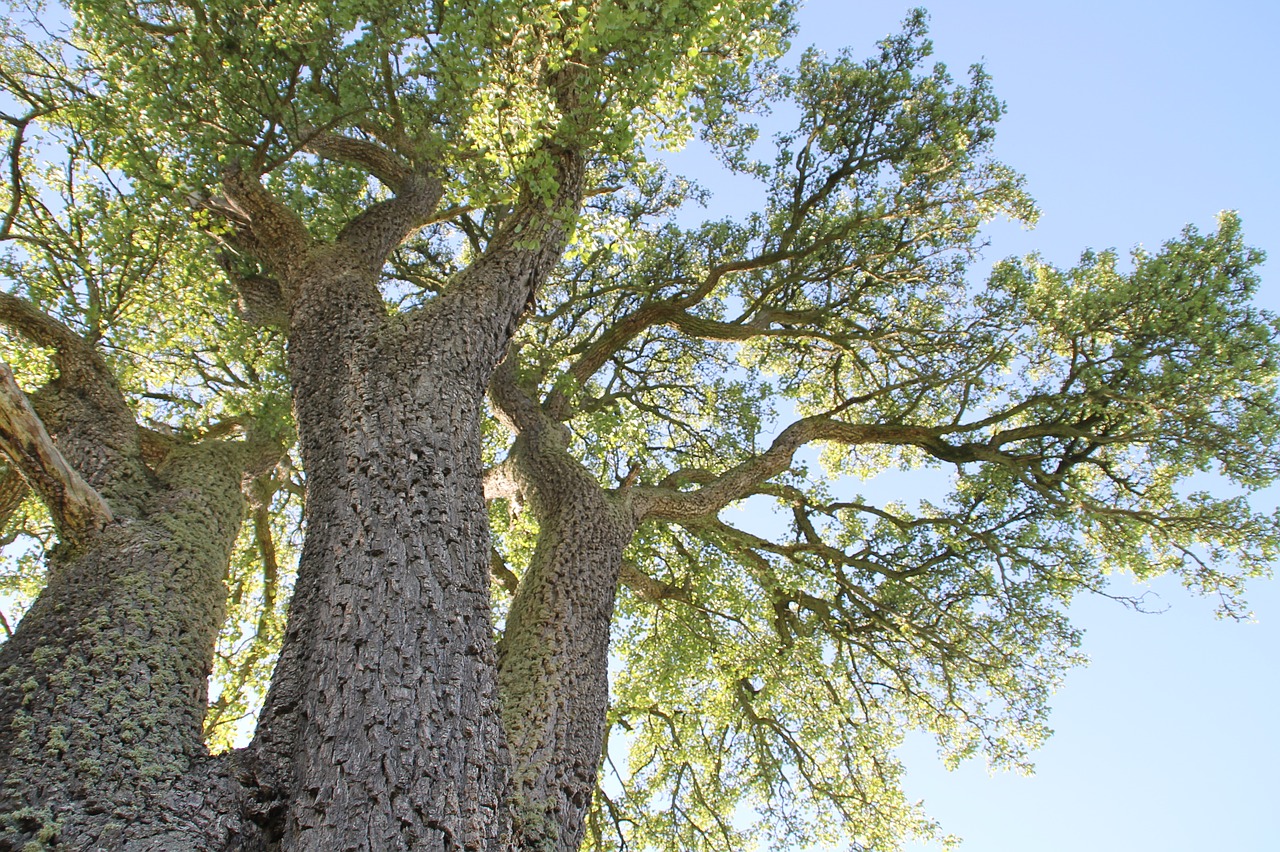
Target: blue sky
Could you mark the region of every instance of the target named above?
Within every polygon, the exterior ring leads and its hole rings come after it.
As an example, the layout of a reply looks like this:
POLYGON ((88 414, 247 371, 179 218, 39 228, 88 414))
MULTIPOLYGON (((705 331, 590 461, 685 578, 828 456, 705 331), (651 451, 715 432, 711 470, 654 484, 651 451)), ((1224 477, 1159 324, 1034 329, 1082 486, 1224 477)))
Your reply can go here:
MULTIPOLYGON (((991 228, 990 260, 1035 250, 1062 266, 1073 262, 1083 248, 1157 246, 1190 222, 1208 230, 1221 208, 1240 210, 1249 242, 1270 252, 1260 302, 1280 311, 1280 101, 1272 59, 1280 21, 1280 5, 1255 3, 1117 2, 1034 3, 949 1, 929 5, 936 56, 957 71, 983 61, 1008 109, 995 148, 1002 160, 1023 172, 1043 212, 1039 226, 1029 233, 1008 225, 991 228)), ((1280 702, 1280 591, 1275 582, 1259 583, 1251 596, 1258 624, 1217 622, 1209 602, 1194 598, 1174 584, 1157 585, 1165 614, 1141 615, 1104 600, 1084 601, 1074 609, 1092 665, 1071 675, 1055 701, 1054 737, 1038 755, 1036 777, 990 776, 980 764, 947 773, 933 758, 927 740, 910 741, 908 790, 973 852, 1273 850, 1280 847, 1280 739, 1273 710, 1280 702)), ((809 0, 797 44, 869 53, 875 40, 896 29, 908 6, 809 0)), ((1121 577, 1119 591, 1135 592, 1121 577)))

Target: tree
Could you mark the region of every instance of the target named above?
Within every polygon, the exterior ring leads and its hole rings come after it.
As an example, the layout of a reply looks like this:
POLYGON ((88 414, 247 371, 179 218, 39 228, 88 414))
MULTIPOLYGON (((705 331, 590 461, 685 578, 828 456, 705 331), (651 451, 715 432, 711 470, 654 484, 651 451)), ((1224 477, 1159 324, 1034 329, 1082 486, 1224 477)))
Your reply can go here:
POLYGON ((734 809, 755 804, 784 845, 837 835, 872 849, 931 826, 902 797, 892 748, 904 723, 934 731, 951 754, 1017 762, 1042 734, 1045 700, 1077 642, 1062 608, 1074 593, 1102 590, 1106 569, 1176 573, 1237 609, 1241 581, 1274 560, 1278 529, 1244 500, 1189 492, 1186 478, 1208 470, 1249 489, 1276 477, 1276 321, 1250 306, 1257 262, 1233 216, 1123 263, 1103 252, 1064 272, 1033 259, 999 265, 981 288, 967 282, 982 223, 994 215, 1034 216, 1016 175, 990 158, 1000 106, 980 68, 963 84, 931 68, 920 13, 866 62, 809 54, 788 74, 770 65, 790 22, 785 3, 564 3, 76 5, 77 30, 64 41, 8 32, 3 74, 9 99, 8 279, 0 322, 28 343, 7 353, 31 394, 6 381, 2 451, 39 503, 11 510, 13 527, 39 532, 43 505, 57 533, 46 585, 0 654, 3 841, 8 847, 490 849, 741 848, 734 809), (696 128, 735 171, 766 186, 765 209, 742 219, 682 227, 672 216, 697 191, 648 160, 653 143, 679 144, 696 128), (280 650, 250 746, 210 758, 201 740, 206 678, 227 609, 225 632, 249 643, 223 656, 213 728, 247 704, 275 640, 280 650), (913 508, 854 496, 845 480, 898 466, 945 470, 948 496, 913 508), (745 117, 762 100, 791 103, 797 128, 762 162, 745 117), (303 538, 286 631, 278 637, 281 562, 303 483, 303 538), (610 728, 626 731, 631 769, 613 786, 596 781, 610 728), (745 499, 780 507, 782 529, 740 528, 722 510, 745 499), (29 132, 60 152, 43 177, 23 150, 29 132), (610 699, 609 654, 621 665, 610 699))

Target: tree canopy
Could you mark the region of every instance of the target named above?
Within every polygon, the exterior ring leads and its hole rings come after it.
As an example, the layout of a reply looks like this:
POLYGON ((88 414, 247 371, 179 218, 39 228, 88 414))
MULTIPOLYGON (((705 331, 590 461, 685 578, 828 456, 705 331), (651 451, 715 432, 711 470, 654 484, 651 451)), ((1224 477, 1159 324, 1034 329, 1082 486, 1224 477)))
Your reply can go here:
MULTIPOLYGON (((204 734, 214 753, 242 746, 268 693, 289 689, 285 618, 297 562, 325 500, 362 512, 354 489, 331 488, 319 422, 366 437, 375 470, 381 449, 398 477, 370 511, 394 518, 405 541, 437 522, 414 508, 414 489, 451 494, 415 450, 322 398, 434 402, 441 375, 424 368, 387 393, 358 354, 309 378, 311 349, 336 362, 351 341, 407 365, 446 363, 477 379, 476 434, 447 465, 479 472, 459 493, 484 499, 489 523, 486 656, 502 711, 517 848, 720 850, 829 843, 884 850, 937 828, 904 794, 895 749, 908 728, 931 732, 947 756, 1020 766, 1045 735, 1049 695, 1080 655, 1066 607, 1077 594, 1108 593, 1108 574, 1172 575, 1240 615, 1245 580, 1269 573, 1280 546, 1280 517, 1255 510, 1248 497, 1280 474, 1280 320, 1253 305, 1261 259, 1230 212, 1208 234, 1189 227, 1155 251, 1088 251, 1067 270, 1032 256, 981 269, 982 225, 1000 216, 1033 223, 1037 212, 1018 175, 994 157, 1002 106, 981 66, 958 76, 932 60, 922 11, 865 57, 805 52, 791 68, 778 60, 791 34, 791 3, 640 0, 406 3, 296 0, 260 4, 74 2, 66 29, 10 11, 0 63, 5 125, 0 320, 6 331, 0 508, 11 550, 1 580, 13 616, 46 588, 45 566, 82 558, 134 509, 138 481, 169 480, 174 457, 217 445, 242 454, 244 521, 225 540, 225 592, 204 734), (663 167, 660 152, 697 139, 766 199, 759 211, 698 223, 699 186, 663 167), (137 459, 63 412, 67 389, 138 427, 137 459), (607 646, 608 700, 583 734, 550 710, 578 693, 604 696, 607 646), (913 504, 884 496, 884 473, 925 470, 931 496, 913 504), (752 122, 772 107, 791 128, 763 139, 752 122), (307 294, 329 264, 342 273, 320 299, 307 294), (89 466, 139 465, 121 484, 89 466), (748 807, 765 816, 758 828, 736 818, 748 807)), ((6 789, 0 843, 57 841, 57 806, 6 789)), ((297 701, 279 697, 249 753, 268 752, 279 735, 297 701)), ((293 607, 289 636, 322 635, 326 609, 293 607)), ((412 695, 423 678, 407 670, 393 686, 412 695)), ((431 616, 442 623, 471 617, 461 605, 431 616)), ((370 576, 391 557, 369 544, 370 576)), ((443 577, 470 558, 448 551, 443 577)))

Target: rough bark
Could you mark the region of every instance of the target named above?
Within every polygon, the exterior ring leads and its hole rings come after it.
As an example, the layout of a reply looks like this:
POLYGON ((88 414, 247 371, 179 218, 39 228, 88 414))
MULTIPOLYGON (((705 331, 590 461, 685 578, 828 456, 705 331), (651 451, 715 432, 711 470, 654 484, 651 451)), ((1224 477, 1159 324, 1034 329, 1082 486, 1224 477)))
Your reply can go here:
MULTIPOLYGON (((0 848, 217 850, 256 831, 243 817, 243 790, 232 774, 232 760, 210 760, 203 746, 201 725, 214 643, 224 612, 226 570, 242 515, 241 476, 258 459, 242 445, 212 443, 176 448, 154 471, 143 462, 139 431, 111 374, 93 348, 60 324, 7 294, 0 303, 0 320, 41 344, 54 346, 58 377, 34 396, 34 407, 58 454, 89 491, 106 498, 113 519, 91 535, 80 533, 48 554, 49 581, 0 654, 0 848)), ((27 479, 37 476, 39 461, 23 457, 27 479)), ((45 490, 46 502, 63 499, 56 489, 45 490)))
POLYGON ((15 512, 19 509, 29 492, 29 488, 24 477, 18 469, 10 465, 0 462, 0 529, 7 525, 15 512))
POLYGON ((608 493, 567 453, 568 429, 545 414, 517 385, 513 363, 507 362, 492 381, 491 396, 518 436, 509 456, 539 525, 538 543, 509 611, 500 647, 499 687, 512 762, 517 821, 515 847, 523 852, 576 852, 582 842, 604 742, 608 701, 608 643, 623 553, 636 527, 627 497, 608 493))
POLYGON ((482 494, 480 431, 485 387, 523 311, 563 250, 567 221, 581 191, 581 163, 568 158, 554 215, 540 202, 527 204, 481 258, 421 313, 388 318, 376 285, 383 256, 396 244, 395 227, 410 227, 430 211, 404 215, 403 206, 375 208, 353 221, 335 245, 311 250, 308 262, 294 264, 285 291, 291 293, 289 360, 307 487, 307 534, 281 655, 252 748, 261 785, 274 789, 286 805, 276 827, 285 848, 296 850, 501 850, 509 843, 508 761, 500 716, 489 595, 490 546, 482 494))
POLYGON ((142 456, 139 430, 108 365, 93 347, 61 323, 42 313, 23 299, 0 292, 0 322, 40 346, 52 349, 57 378, 31 396, 31 405, 45 429, 55 437, 59 454, 72 463, 76 473, 106 500, 115 514, 137 514, 146 508, 142 499, 151 480, 142 456))
POLYGON ((241 518, 240 465, 224 448, 203 448, 181 454, 158 473, 150 512, 109 525, 83 552, 69 559, 56 552, 50 556, 49 583, 0 652, 0 732, 0 848, 22 849, 32 840, 67 849, 214 849, 249 829, 242 825, 235 785, 203 749, 202 726, 213 647, 224 613, 226 569, 241 518))
POLYGON ((5 650, 0 706, 7 724, 0 766, 5 772, 6 845, 54 841, 70 848, 366 850, 505 850, 511 845, 509 759, 501 718, 489 599, 489 546, 480 465, 480 426, 488 381, 536 290, 558 260, 582 191, 582 159, 564 152, 557 198, 522 202, 486 251, 444 294, 416 314, 388 317, 376 284, 387 253, 432 214, 441 186, 419 173, 405 174, 395 197, 366 209, 328 245, 312 241, 298 219, 249 175, 229 172, 222 196, 200 202, 233 224, 228 240, 269 267, 287 312, 289 360, 307 488, 307 533, 282 651, 254 742, 243 754, 207 759, 199 735, 212 647, 223 612, 226 559, 242 514, 238 468, 175 458, 170 472, 145 465, 137 427, 103 360, 65 328, 11 297, 0 298, 0 321, 57 350, 60 377, 32 402, 67 461, 108 504, 115 520, 76 549, 54 554, 50 584, 5 650))
POLYGON ((307 484, 307 533, 282 653, 254 748, 289 799, 281 834, 288 849, 493 849, 504 827, 498 809, 505 781, 497 707, 487 580, 488 542, 480 493, 478 400, 467 384, 441 367, 406 359, 388 339, 388 324, 372 278, 358 268, 333 258, 307 280, 291 320, 290 361, 307 484))

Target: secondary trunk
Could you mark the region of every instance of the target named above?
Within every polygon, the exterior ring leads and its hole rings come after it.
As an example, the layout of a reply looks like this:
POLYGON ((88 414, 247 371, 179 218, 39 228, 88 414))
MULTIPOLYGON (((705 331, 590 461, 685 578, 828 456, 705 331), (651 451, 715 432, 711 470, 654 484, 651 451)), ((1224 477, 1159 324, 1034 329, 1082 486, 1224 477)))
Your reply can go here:
POLYGON ((49 582, 0 654, 0 849, 133 849, 214 850, 255 830, 241 819, 238 786, 225 772, 226 761, 209 761, 201 730, 214 642, 224 614, 226 570, 241 518, 243 459, 225 445, 181 449, 149 481, 131 483, 132 501, 117 500, 119 518, 77 555, 56 549, 49 557, 49 582))
POLYGON ((608 642, 623 555, 636 527, 626 496, 606 492, 567 451, 568 429, 548 416, 516 385, 514 365, 506 364, 494 378, 490 394, 518 434, 509 459, 538 522, 538 541, 507 618, 500 649, 499 685, 512 759, 517 824, 516 848, 524 852, 575 852, 581 847, 602 753, 608 704, 608 642))

